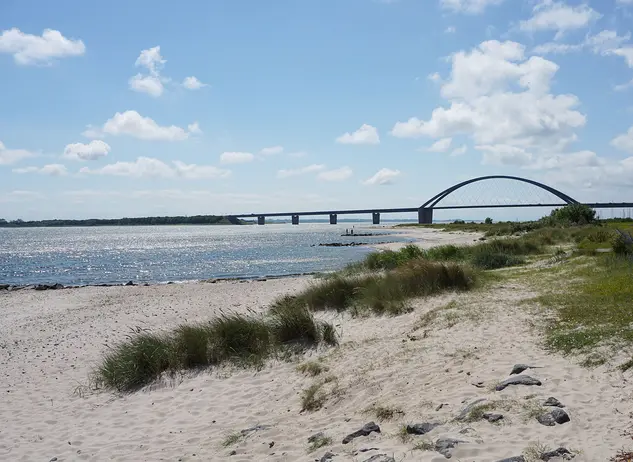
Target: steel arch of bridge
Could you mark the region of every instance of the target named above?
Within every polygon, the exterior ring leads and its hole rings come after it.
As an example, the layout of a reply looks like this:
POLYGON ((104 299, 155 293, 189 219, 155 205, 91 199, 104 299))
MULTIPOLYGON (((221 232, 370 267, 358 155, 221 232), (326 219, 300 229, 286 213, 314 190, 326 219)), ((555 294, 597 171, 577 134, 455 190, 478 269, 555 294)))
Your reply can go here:
POLYGON ((574 204, 579 202, 563 193, 553 188, 539 182, 521 177, 502 175, 491 175, 474 178, 457 184, 441 192, 434 196, 422 205, 419 209, 432 209, 442 200, 455 191, 463 187, 476 182, 494 179, 508 179, 527 183, 538 187, 558 197, 567 204, 574 204))

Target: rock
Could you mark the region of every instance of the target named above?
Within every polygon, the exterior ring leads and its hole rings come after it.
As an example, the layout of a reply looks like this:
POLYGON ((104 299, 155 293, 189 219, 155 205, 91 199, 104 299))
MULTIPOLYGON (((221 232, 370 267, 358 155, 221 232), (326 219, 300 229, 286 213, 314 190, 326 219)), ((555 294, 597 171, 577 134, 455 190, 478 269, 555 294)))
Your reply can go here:
POLYGON ((53 457, 50 461, 50 462, 54 462, 58 461, 58 458, 57 457, 53 457))
POLYGON ((394 458, 385 454, 379 454, 371 457, 365 460, 364 462, 396 462, 394 458))
POLYGON ((421 423, 419 424, 407 425, 406 430, 408 434, 423 435, 429 432, 440 425, 439 423, 421 423))
POLYGON ((526 462, 526 461, 525 457, 521 455, 522 456, 516 456, 508 458, 503 459, 496 462, 526 462))
POLYGON ((473 408, 487 401, 486 399, 477 399, 465 407, 456 418, 456 420, 460 421, 465 419, 473 408))
POLYGON ((236 450, 232 450, 229 454, 229 456, 233 456, 237 454, 237 451, 236 450))
POLYGON ((360 429, 348 435, 343 439, 342 444, 347 444, 357 437, 363 436, 367 436, 373 432, 381 433, 380 427, 372 421, 366 424, 360 429))
POLYGON ((374 451, 375 450, 379 450, 379 448, 375 447, 370 447, 368 448, 363 448, 359 449, 359 452, 363 453, 364 452, 374 451))
POLYGON ((503 419, 505 417, 504 416, 500 414, 490 413, 486 413, 484 414, 483 415, 483 419, 488 421, 489 422, 493 423, 503 419))
POLYGON ((324 433, 323 432, 319 432, 309 437, 308 438, 308 443, 312 443, 324 437, 324 433))
POLYGON ((495 387, 496 391, 500 391, 504 390, 507 386, 512 385, 520 385, 533 386, 531 385, 541 386, 542 382, 539 380, 526 375, 516 375, 518 376, 511 377, 507 379, 500 383, 495 387))
POLYGON ((548 406, 555 407, 563 408, 565 407, 560 401, 553 397, 549 397, 543 404, 544 406, 548 406))
POLYGON ((10 286, 9 284, 0 284, 0 290, 9 290, 10 286))
POLYGON ((440 438, 435 443, 435 450, 447 458, 452 458, 451 450, 461 443, 465 443, 465 441, 458 440, 449 438, 440 438))
POLYGON ((45 284, 39 284, 34 287, 34 288, 37 292, 38 291, 48 290, 49 286, 45 284))
POLYGON ((328 451, 323 455, 319 461, 320 462, 330 462, 335 456, 336 455, 328 451))
POLYGON ((553 458, 557 457, 561 457, 567 460, 571 460, 574 456, 570 451, 563 447, 559 447, 559 448, 553 451, 546 452, 541 455, 540 459, 546 462, 553 458))
POLYGON ((135 283, 132 281, 130 281, 126 283, 125 286, 135 286, 135 283))
POLYGON ((256 431, 269 429, 271 427, 268 425, 257 425, 243 430, 241 430, 241 434, 244 435, 248 435, 249 433, 256 432, 256 431))
POLYGON ((571 421, 569 416, 563 409, 557 408, 549 412, 538 417, 537 418, 538 422, 546 426, 554 426, 556 423, 561 424, 571 421))

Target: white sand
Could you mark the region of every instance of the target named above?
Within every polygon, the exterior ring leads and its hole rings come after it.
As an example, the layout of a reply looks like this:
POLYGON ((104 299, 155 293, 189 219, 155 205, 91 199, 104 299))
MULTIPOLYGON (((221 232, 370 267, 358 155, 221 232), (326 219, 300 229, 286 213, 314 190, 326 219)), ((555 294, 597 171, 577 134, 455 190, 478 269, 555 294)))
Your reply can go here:
MULTIPOLYGON (((444 232, 429 228, 413 228, 396 228, 390 231, 397 233, 399 236, 415 240, 416 244, 422 248, 428 248, 436 246, 451 244, 458 245, 470 245, 477 242, 484 233, 476 233, 456 231, 448 231, 444 232)), ((398 250, 408 244, 406 242, 397 242, 395 243, 378 244, 373 247, 380 249, 398 250)))
POLYGON ((592 370, 582 368, 569 359, 545 353, 531 324, 535 316, 520 301, 533 295, 518 285, 499 286, 487 292, 443 295, 416 302, 414 312, 400 317, 356 319, 329 316, 341 334, 341 346, 310 353, 311 358, 321 357, 337 380, 327 387, 338 387, 319 412, 301 413, 300 394, 315 381, 295 371, 297 363, 272 361, 261 371, 211 371, 184 378, 174 385, 123 395, 85 390, 88 374, 107 349, 136 327, 167 330, 181 323, 208 319, 220 310, 261 310, 277 295, 296 292, 311 282, 307 277, 256 282, 199 283, 145 287, 84 288, 57 291, 0 293, 0 460, 31 461, 119 460, 124 461, 221 461, 308 461, 318 459, 328 450, 336 454, 332 461, 363 461, 376 454, 392 454, 397 461, 446 461, 438 452, 411 450, 417 441, 449 437, 467 441, 455 448, 451 461, 495 461, 520 454, 527 446, 537 442, 581 451, 575 461, 607 461, 617 450, 633 442, 620 434, 629 425, 633 404, 628 376, 602 367, 592 370), (508 410, 499 410, 506 417, 499 426, 487 422, 461 423, 452 420, 466 404, 477 398, 508 400, 508 410), (572 422, 548 428, 525 416, 527 406, 553 395, 565 404, 572 422), (490 387, 507 377, 514 363, 525 362, 543 367, 525 372, 542 380, 542 387, 515 386, 496 393, 490 387), (427 435, 404 443, 396 436, 401 423, 440 422, 444 424, 427 435), (384 423, 363 412, 371 404, 399 407, 407 414, 384 423), (342 445, 343 436, 376 419, 383 431, 342 445), (270 426, 225 449, 221 444, 228 434, 260 424, 270 426), (321 430, 334 439, 333 444, 308 455, 307 437, 321 430), (453 308, 440 310, 435 324, 413 331, 421 315, 451 302, 453 308), (360 454, 362 448, 380 448, 360 454), (471 385, 483 381, 484 389, 471 385))

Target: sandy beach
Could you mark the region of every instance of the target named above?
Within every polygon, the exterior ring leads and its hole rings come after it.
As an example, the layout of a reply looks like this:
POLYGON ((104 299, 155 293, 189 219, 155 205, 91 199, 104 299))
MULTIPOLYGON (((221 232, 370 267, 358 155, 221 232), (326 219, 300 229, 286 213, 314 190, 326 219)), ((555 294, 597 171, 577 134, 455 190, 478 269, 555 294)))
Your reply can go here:
MULTIPOLYGON (((536 308, 525 302, 536 294, 518 282, 505 282, 467 293, 450 293, 415 301, 413 313, 395 317, 352 318, 348 315, 324 314, 340 334, 340 346, 316 350, 292 361, 270 360, 262 370, 233 370, 225 368, 184 375, 170 383, 123 395, 91 388, 88 376, 109 348, 137 329, 167 330, 186 322, 205 321, 221 311, 260 312, 279 295, 296 293, 312 282, 310 277, 259 280, 124 287, 90 287, 52 291, 0 291, 0 460, 27 461, 207 461, 300 461, 325 460, 340 461, 393 460, 373 457, 382 454, 397 461, 445 461, 447 457, 434 450, 422 450, 420 443, 449 438, 461 441, 450 451, 451 461, 497 461, 521 455, 527 448, 541 444, 553 449, 564 447, 574 452, 576 461, 606 461, 632 439, 623 435, 633 411, 629 377, 608 364, 592 369, 583 368, 573 359, 547 353, 534 326, 536 308), (298 363, 318 359, 332 378, 325 407, 313 413, 301 412, 300 393, 319 379, 297 372, 298 363), (530 413, 551 396, 559 399, 572 421, 561 425, 543 426, 530 413), (469 422, 457 418, 465 407, 479 399, 497 403, 502 419, 496 423, 480 420, 469 422), (541 381, 541 386, 511 386, 496 392, 495 385, 508 378, 514 365, 521 363, 540 367, 523 372, 541 381), (426 435, 404 440, 398 435, 402 424, 441 423, 426 435), (343 438, 373 420, 381 430, 343 444, 343 438), (320 431, 332 439, 332 443, 308 454, 308 438, 320 431), (367 410, 379 406, 403 411, 391 420, 380 421, 367 410), (237 432, 243 436, 225 448, 226 437, 237 432)), ((424 240, 420 245, 474 242, 477 234, 447 233, 421 229, 406 232, 424 240)))

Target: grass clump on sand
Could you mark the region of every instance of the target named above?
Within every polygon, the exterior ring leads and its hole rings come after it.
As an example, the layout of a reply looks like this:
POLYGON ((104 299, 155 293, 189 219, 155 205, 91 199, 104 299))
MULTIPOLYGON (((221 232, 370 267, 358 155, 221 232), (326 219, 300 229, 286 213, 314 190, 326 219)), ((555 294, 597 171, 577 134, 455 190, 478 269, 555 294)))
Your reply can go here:
POLYGON ((142 387, 157 379, 164 373, 175 373, 182 370, 207 367, 228 363, 244 366, 260 365, 273 354, 290 346, 311 347, 323 342, 332 345, 337 343, 336 331, 331 324, 316 320, 305 305, 292 297, 285 297, 274 302, 266 316, 234 314, 223 314, 205 324, 181 325, 169 334, 137 333, 115 347, 109 352, 93 374, 97 385, 120 391, 131 391, 142 387))
POLYGON ((331 309, 340 311, 352 308, 356 314, 369 310, 375 314, 400 314, 409 310, 407 302, 411 298, 434 294, 446 290, 467 290, 473 286, 475 278, 474 273, 464 266, 450 262, 434 262, 419 258, 411 260, 392 270, 382 273, 348 277, 337 276, 320 281, 298 296, 313 310, 324 310, 331 309))
POLYGON ((301 399, 301 411, 313 412, 322 408, 328 398, 328 393, 324 387, 328 384, 334 383, 332 391, 333 393, 337 387, 337 381, 336 377, 330 375, 314 383, 302 392, 301 399))
POLYGON ((309 442, 310 444, 308 448, 308 453, 311 453, 321 448, 332 444, 333 441, 332 438, 323 434, 318 434, 309 438, 309 442))
POLYGON ((222 442, 222 446, 224 447, 228 447, 232 446, 236 444, 243 439, 244 435, 242 433, 238 432, 234 432, 227 435, 222 442))
POLYGON ((119 390, 131 390, 142 386, 157 378, 173 364, 173 343, 169 337, 148 333, 141 333, 133 335, 128 342, 123 343, 107 354, 97 372, 97 383, 119 390))
POLYGON ((297 370, 302 373, 314 377, 320 375, 320 374, 329 370, 329 368, 321 363, 317 361, 308 361, 297 366, 297 370))
POLYGON ((378 405, 373 405, 366 409, 365 412, 374 416, 380 421, 388 421, 405 414, 405 412, 399 408, 395 407, 391 407, 378 405))

